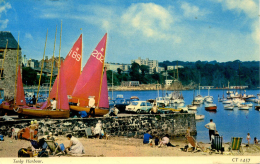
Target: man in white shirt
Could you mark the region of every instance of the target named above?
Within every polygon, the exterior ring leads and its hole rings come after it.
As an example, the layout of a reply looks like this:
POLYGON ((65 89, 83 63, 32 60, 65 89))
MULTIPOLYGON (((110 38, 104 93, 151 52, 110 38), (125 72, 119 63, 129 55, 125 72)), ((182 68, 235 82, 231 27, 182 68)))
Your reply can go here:
POLYGON ((52 110, 56 110, 57 102, 55 98, 53 98, 53 101, 51 103, 52 110))
POLYGON ((206 124, 205 126, 208 130, 209 128, 209 138, 211 142, 211 135, 215 135, 216 128, 216 124, 214 123, 212 119, 210 119, 210 123, 206 124))
POLYGON ((95 117, 95 101, 94 96, 92 97, 87 98, 89 99, 89 105, 90 109, 89 116, 90 116, 92 112, 94 114, 91 116, 95 117))

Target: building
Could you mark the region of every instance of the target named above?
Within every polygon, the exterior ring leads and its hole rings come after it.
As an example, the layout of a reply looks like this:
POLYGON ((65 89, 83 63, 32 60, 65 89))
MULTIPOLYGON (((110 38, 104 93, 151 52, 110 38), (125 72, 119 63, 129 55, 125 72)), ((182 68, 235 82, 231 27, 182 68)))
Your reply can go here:
POLYGON ((0 71, 1 77, 0 82, 0 86, 4 91, 4 96, 10 98, 10 97, 14 97, 15 81, 16 75, 16 69, 17 63, 16 65, 17 61, 21 68, 22 58, 21 54, 21 49, 20 44, 18 48, 18 43, 14 37, 11 32, 5 31, 0 31, 0 71), (18 56, 18 61, 17 60, 17 54, 18 56))
POLYGON ((228 88, 233 89, 245 89, 249 87, 247 86, 231 86, 228 88))
POLYGON ((140 58, 142 57, 137 57, 139 58, 135 60, 131 60, 131 64, 132 63, 134 62, 139 64, 140 65, 144 65, 149 66, 149 74, 151 74, 155 71, 154 70, 157 72, 161 72, 159 71, 163 69, 162 68, 158 66, 158 61, 156 60, 149 60, 149 58, 143 59, 140 58))
POLYGON ((177 66, 167 66, 167 70, 174 70, 182 68, 185 68, 183 66, 179 65, 177 66))
POLYGON ((170 85, 172 84, 173 80, 165 80, 165 85, 169 86, 170 85))
POLYGON ((124 86, 129 87, 135 87, 140 85, 139 82, 140 81, 122 81, 121 84, 121 86, 126 87, 124 86))
POLYGON ((26 55, 23 55, 22 59, 22 63, 24 67, 27 67, 27 60, 26 55))
POLYGON ((129 68, 132 66, 129 64, 124 64, 114 63, 110 63, 107 62, 104 64, 104 68, 105 66, 107 70, 110 70, 114 72, 117 72, 118 68, 122 70, 122 72, 126 73, 129 72, 129 68))
POLYGON ((215 87, 213 86, 200 86, 200 89, 213 89, 215 87))

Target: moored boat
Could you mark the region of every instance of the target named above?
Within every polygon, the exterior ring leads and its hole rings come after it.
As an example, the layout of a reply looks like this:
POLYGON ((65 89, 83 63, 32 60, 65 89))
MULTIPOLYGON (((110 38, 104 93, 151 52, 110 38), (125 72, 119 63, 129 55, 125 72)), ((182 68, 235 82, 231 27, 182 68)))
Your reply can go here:
POLYGON ((203 120, 205 117, 205 115, 199 115, 195 114, 195 120, 203 120))
POLYGON ((237 107, 241 110, 249 110, 249 106, 245 104, 241 105, 240 105, 237 107))
POLYGON ((234 105, 230 104, 229 105, 225 105, 224 108, 224 109, 229 110, 233 110, 234 109, 234 105))
POLYGON ((205 104, 205 110, 212 111, 216 111, 217 107, 217 105, 215 104, 210 104, 212 103, 208 104, 205 104))
POLYGON ((187 105, 189 111, 190 110, 197 110, 197 106, 195 105, 187 105))
POLYGON ((107 37, 107 33, 106 33, 91 54, 88 60, 83 69, 81 74, 78 79, 75 87, 71 96, 73 99, 77 99, 78 101, 77 105, 70 105, 71 112, 72 111, 77 112, 82 111, 86 111, 88 114, 90 111, 90 107, 88 107, 89 103, 89 99, 90 97, 95 98, 95 116, 102 116, 108 113, 109 111, 108 91, 107 86, 107 80, 106 71, 104 68, 105 56, 107 37))

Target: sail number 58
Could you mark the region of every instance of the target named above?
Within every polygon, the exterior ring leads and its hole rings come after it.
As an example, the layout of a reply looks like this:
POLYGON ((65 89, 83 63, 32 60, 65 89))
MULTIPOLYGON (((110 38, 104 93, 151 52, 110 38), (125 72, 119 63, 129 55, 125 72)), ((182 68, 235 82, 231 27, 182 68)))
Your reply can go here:
POLYGON ((103 54, 99 52, 95 49, 92 53, 91 55, 101 62, 102 64, 104 60, 104 55, 103 54))

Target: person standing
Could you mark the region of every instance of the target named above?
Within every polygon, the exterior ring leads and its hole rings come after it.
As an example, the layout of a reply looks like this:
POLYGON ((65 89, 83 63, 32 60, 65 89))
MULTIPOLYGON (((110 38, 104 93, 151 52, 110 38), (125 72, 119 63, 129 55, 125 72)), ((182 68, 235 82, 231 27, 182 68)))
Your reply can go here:
POLYGON ((94 117, 95 117, 95 102, 94 95, 93 97, 89 97, 89 108, 90 106, 89 117, 90 115, 94 117), (93 114, 93 115, 90 114, 94 113, 93 114))
POLYGON ((250 135, 250 133, 248 133, 247 136, 248 146, 249 146, 251 138, 250 135))
POLYGON ((210 122, 204 126, 208 129, 209 129, 209 138, 211 142, 211 135, 215 135, 216 127, 216 125, 213 121, 213 119, 210 119, 210 122))
POLYGON ((33 100, 31 100, 33 105, 36 105, 36 99, 34 94, 32 99, 33 100))
POLYGON ((53 100, 51 103, 52 110, 56 110, 57 102, 55 98, 51 99, 53 100))

